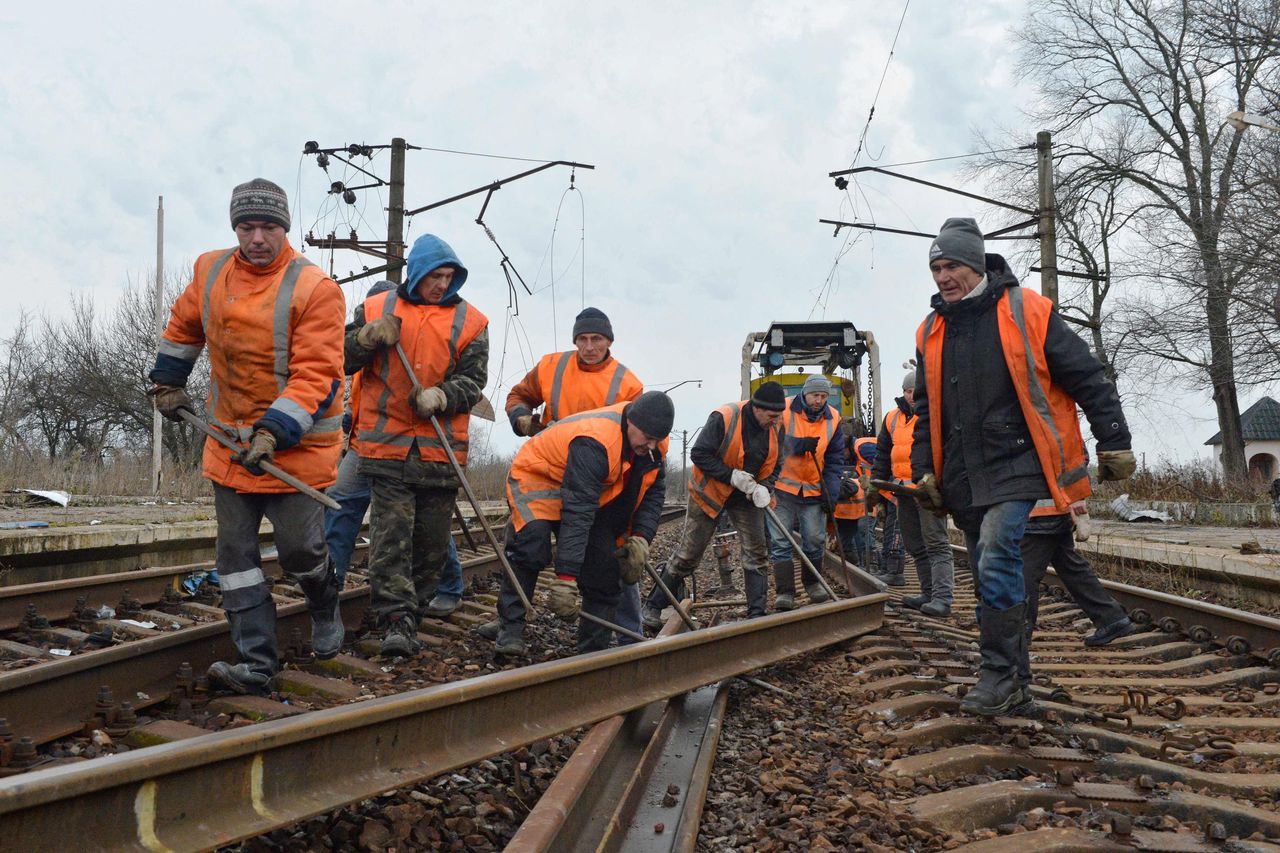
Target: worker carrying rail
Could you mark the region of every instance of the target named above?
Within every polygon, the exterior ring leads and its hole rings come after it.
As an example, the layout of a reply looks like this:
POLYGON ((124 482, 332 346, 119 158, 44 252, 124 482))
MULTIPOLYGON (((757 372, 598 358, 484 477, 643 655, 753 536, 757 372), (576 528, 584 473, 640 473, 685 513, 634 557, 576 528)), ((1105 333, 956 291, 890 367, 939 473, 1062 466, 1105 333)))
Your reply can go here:
POLYGON ((460 481, 449 459, 450 452, 465 467, 471 409, 481 398, 487 375, 489 345, 486 316, 458 295, 469 273, 447 242, 429 233, 416 239, 407 259, 405 281, 390 291, 370 297, 358 308, 345 336, 345 368, 350 374, 361 370, 355 434, 359 449, 358 471, 369 479, 371 497, 369 567, 372 608, 383 634, 380 650, 383 656, 406 656, 417 652, 418 615, 431 607, 451 541, 451 522, 460 481), (432 420, 442 423, 448 446, 438 437, 432 420))
MULTIPOLYGON (((771 492, 779 472, 779 456, 782 439, 780 423, 786 408, 786 392, 778 382, 762 382, 749 399, 722 405, 711 413, 690 453, 694 468, 688 487, 690 497, 681 539, 672 558, 662 574, 662 580, 678 600, 684 597, 684 581, 694 573, 715 533, 719 519, 726 514, 738 534, 749 618, 766 615, 768 559, 764 510, 773 500, 771 492)), ((661 612, 668 600, 660 585, 656 585, 643 608, 643 624, 654 631, 661 628, 661 612)))
POLYGON ((979 680, 962 701, 960 710, 988 717, 1022 710, 1031 698, 1017 678, 1019 665, 1027 661, 1026 605, 1021 544, 1031 511, 1039 504, 1063 511, 1090 492, 1087 460, 1077 417, 1077 404, 1085 413, 1097 443, 1098 475, 1102 481, 1128 478, 1136 467, 1129 432, 1114 385, 1085 343, 1067 327, 1048 298, 1022 289, 1002 256, 985 253, 984 238, 973 218, 948 218, 929 249, 929 266, 938 292, 917 334, 916 362, 920 367, 914 394, 916 420, 911 458, 913 478, 925 508, 938 513, 950 512, 965 538, 978 592, 981 665, 979 680))
POLYGON ((221 580, 222 600, 240 663, 214 662, 207 674, 216 685, 243 694, 266 694, 279 667, 275 607, 261 564, 259 529, 263 514, 272 522, 281 571, 296 580, 305 594, 312 621, 312 647, 318 658, 334 657, 345 635, 339 612, 339 586, 324 542, 322 505, 276 478, 263 475, 261 464, 272 463, 317 490, 334 483, 341 439, 342 331, 346 306, 339 286, 292 248, 287 238, 291 215, 284 190, 260 177, 233 189, 229 215, 239 246, 202 254, 195 263, 193 278, 175 302, 150 375, 157 409, 172 421, 196 411, 184 388, 200 353, 207 345, 211 372, 208 408, 211 425, 245 446, 237 454, 211 438, 204 443, 203 474, 213 482, 217 523, 216 561, 221 580))
MULTIPOLYGON (((636 399, 645 391, 642 382, 613 356, 614 331, 609 317, 598 308, 586 307, 576 316, 572 331, 574 350, 546 354, 508 394, 505 407, 513 430, 517 436, 533 436, 556 421, 578 413, 636 399), (533 411, 543 405, 541 414, 533 411)), ((638 584, 625 584, 617 613, 617 624, 637 633, 641 632, 640 597, 638 584)), ((618 635, 619 644, 634 642, 631 638, 618 635)), ((496 637, 496 629, 492 627, 487 631, 496 637)))
MULTIPOLYGON (((649 390, 635 400, 573 415, 536 434, 515 454, 507 482, 507 499, 511 514, 505 533, 505 551, 526 599, 532 599, 539 572, 553 561, 552 540, 555 536, 554 561, 556 576, 550 587, 550 610, 566 622, 582 614, 613 623, 620 594, 620 582, 637 583, 644 569, 650 543, 656 533, 665 496, 665 455, 674 418, 674 404, 665 393, 649 390)), ((527 615, 525 605, 509 577, 504 576, 498 600, 498 622, 480 626, 478 633, 497 640, 496 653, 522 656, 526 651, 523 635, 527 615)), ((611 639, 610 628, 583 617, 578 624, 577 645, 579 653, 606 649, 611 639)))
MULTIPOLYGON (((945 518, 929 512, 910 499, 898 501, 897 519, 903 545, 913 558, 920 586, 921 595, 904 597, 903 605, 936 618, 949 617, 953 600, 954 566, 945 518)), ((877 441, 877 455, 872 476, 878 480, 891 480, 903 484, 911 482, 911 455, 916 417, 913 401, 917 377, 914 368, 904 376, 902 397, 896 399, 897 408, 887 414, 877 441)), ((868 496, 868 505, 873 508, 881 497, 877 491, 868 496)), ((902 573, 902 557, 898 555, 896 565, 896 575, 900 580, 902 573)))
MULTIPOLYGON (((783 464, 774 489, 777 502, 775 513, 781 524, 797 532, 805 554, 814 566, 821 566, 826 539, 826 518, 835 507, 828 500, 834 501, 840 490, 840 476, 844 466, 845 440, 838 411, 827 402, 832 390, 830 381, 822 375, 812 375, 805 381, 800 393, 792 399, 785 416, 785 437, 782 450, 783 464)), ((773 564, 776 591, 775 610, 792 610, 795 605, 795 571, 791 538, 770 519, 769 524, 770 558, 773 564)), ((829 596, 815 579, 805 582, 805 589, 812 603, 825 602, 829 596)))

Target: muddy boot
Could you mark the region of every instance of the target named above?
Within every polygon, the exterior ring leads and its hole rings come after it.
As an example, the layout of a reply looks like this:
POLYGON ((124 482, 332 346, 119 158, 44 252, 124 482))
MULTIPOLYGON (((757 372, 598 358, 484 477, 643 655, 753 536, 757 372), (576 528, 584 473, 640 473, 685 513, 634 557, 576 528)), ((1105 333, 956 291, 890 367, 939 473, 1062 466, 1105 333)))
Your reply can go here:
POLYGON ((276 639, 276 611, 274 601, 268 600, 243 611, 226 613, 231 635, 240 662, 233 665, 223 661, 217 661, 209 667, 208 676, 218 687, 240 694, 266 696, 270 691, 270 684, 279 667, 276 639))
POLYGON ((380 649, 380 655, 385 658, 394 657, 407 657, 417 653, 419 647, 416 635, 416 620, 410 613, 396 612, 387 617, 385 630, 380 649))
POLYGON ((766 615, 768 578, 764 575, 750 570, 744 570, 744 575, 748 608, 748 619, 766 615))
POLYGON ((903 563, 904 559, 902 555, 892 555, 886 559, 886 564, 883 572, 879 577, 883 582, 892 587, 898 588, 906 585, 905 577, 903 569, 903 563))
POLYGON ((999 716, 1026 702, 1028 697, 1018 678, 1018 667, 1026 645, 1024 620, 1025 614, 1025 602, 1020 602, 1012 607, 997 611, 985 606, 979 620, 981 663, 978 683, 967 692, 960 706, 961 712, 983 716, 999 716))
POLYGON ((773 567, 776 595, 774 609, 779 612, 792 610, 795 606, 795 576, 794 565, 791 559, 774 563, 773 567))
POLYGON ((811 583, 804 586, 807 596, 812 604, 820 604, 830 600, 830 596, 822 585, 817 583, 811 583))
POLYGON ((499 655, 517 657, 522 657, 526 655, 527 651, 523 636, 524 623, 501 624, 495 647, 495 653, 499 655))
POLYGON ((497 640, 501 631, 501 624, 500 620, 494 619, 480 625, 474 630, 478 635, 486 639, 493 640, 497 640))

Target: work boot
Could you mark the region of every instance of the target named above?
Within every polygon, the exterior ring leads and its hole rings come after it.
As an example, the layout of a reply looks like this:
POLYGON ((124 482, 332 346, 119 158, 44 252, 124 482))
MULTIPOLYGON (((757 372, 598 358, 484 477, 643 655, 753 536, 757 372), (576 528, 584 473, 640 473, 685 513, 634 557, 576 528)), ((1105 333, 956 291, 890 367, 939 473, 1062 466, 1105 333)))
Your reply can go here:
POLYGON ((407 657, 416 653, 419 649, 416 633, 416 626, 415 619, 409 614, 401 612, 396 612, 387 617, 385 632, 380 648, 380 655, 385 658, 396 657, 407 657))
POLYGON ((744 577, 748 607, 748 619, 766 615, 768 579, 764 574, 745 569, 744 577))
POLYGON ((245 663, 230 664, 224 661, 215 661, 207 671, 207 676, 214 685, 238 694, 264 697, 269 695, 271 678, 253 670, 245 663))
POLYGON ((1085 637, 1084 644, 1089 647, 1098 647, 1107 645, 1114 640, 1134 632, 1135 627, 1130 618, 1126 616, 1114 622, 1097 630, 1085 637))
POLYGON ((812 604, 820 604, 830 600, 830 596, 822 585, 817 583, 805 584, 805 590, 812 604))
POLYGON ((494 652, 498 655, 517 657, 524 657, 527 652, 525 643, 523 639, 523 625, 501 625, 494 652))
POLYGON ((880 579, 889 586, 897 588, 906 586, 905 576, 903 570, 903 563, 904 559, 902 555, 892 555, 886 559, 884 571, 880 576, 880 579))
POLYGON ((923 594, 904 597, 901 602, 904 607, 915 610, 921 610, 922 606, 931 601, 931 596, 927 594, 923 594))
POLYGON ((276 635, 276 611, 274 601, 269 599, 245 610, 226 612, 231 638, 239 659, 237 664, 217 660, 208 670, 209 678, 220 686, 237 693, 256 695, 268 695, 270 682, 279 669, 276 635))
POLYGON ((1012 607, 997 611, 985 606, 979 620, 981 663, 978 683, 967 692, 960 706, 961 712, 983 716, 1000 716, 1027 702, 1028 694, 1018 681, 1018 669, 1021 656, 1026 648, 1025 622, 1025 602, 1020 602, 1012 607))
POLYGON ((774 608, 776 612, 792 611, 795 607, 794 594, 788 593, 783 593, 776 596, 774 608))
POLYGON ((424 616, 432 618, 446 618, 459 608, 462 597, 443 593, 436 593, 422 612, 424 616))
POLYGON ((951 607, 945 603, 940 601, 930 600, 919 607, 920 612, 926 615, 936 618, 942 618, 949 617, 951 613, 951 607))
POLYGON ((494 619, 478 626, 474 631, 480 636, 489 640, 497 640, 501 630, 501 624, 500 620, 494 619))
POLYGON ((795 571, 793 561, 789 558, 773 563, 773 570, 776 594, 774 609, 778 612, 792 610, 795 606, 795 571))
POLYGON ((322 590, 315 597, 309 590, 307 596, 312 628, 311 641, 313 652, 318 659, 325 660, 335 657, 340 650, 345 636, 345 631, 340 608, 340 586, 331 567, 326 567, 328 574, 322 590))

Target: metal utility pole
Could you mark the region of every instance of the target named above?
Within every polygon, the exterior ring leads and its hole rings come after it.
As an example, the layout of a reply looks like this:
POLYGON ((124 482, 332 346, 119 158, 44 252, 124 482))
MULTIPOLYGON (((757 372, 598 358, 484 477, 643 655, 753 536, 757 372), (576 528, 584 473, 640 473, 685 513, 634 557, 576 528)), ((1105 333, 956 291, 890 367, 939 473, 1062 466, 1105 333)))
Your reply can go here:
MULTIPOLYGON (((406 141, 397 137, 392 139, 390 170, 387 245, 387 254, 392 258, 404 259, 405 255, 403 225, 404 227, 404 188, 406 141)), ((403 266, 394 264, 387 272, 387 279, 398 284, 402 282, 403 266)))
MULTIPOLYGON (((157 238, 154 297, 153 295, 154 314, 153 323, 156 331, 157 345, 164 326, 163 308, 164 304, 163 248, 163 195, 158 199, 157 218, 157 238)), ((151 478, 152 493, 159 494, 161 481, 162 422, 159 410, 153 410, 151 478)))
POLYGON ((1053 181, 1052 144, 1050 131, 1041 131, 1037 134, 1036 148, 1038 179, 1038 231, 1040 246, 1041 293, 1056 304, 1058 300, 1058 279, 1056 241, 1056 204, 1053 181))

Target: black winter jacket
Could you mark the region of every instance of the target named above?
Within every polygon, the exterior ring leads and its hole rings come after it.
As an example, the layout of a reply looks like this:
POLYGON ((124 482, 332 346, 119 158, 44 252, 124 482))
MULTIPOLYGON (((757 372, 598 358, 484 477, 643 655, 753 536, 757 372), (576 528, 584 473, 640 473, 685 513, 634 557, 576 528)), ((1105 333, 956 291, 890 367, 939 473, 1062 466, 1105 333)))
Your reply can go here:
MULTIPOLYGON (((925 369, 919 369, 913 403, 918 417, 914 430, 912 456, 913 480, 933 472, 930 425, 933 418, 940 418, 944 445, 941 479, 944 502, 962 528, 974 525, 975 510, 1009 500, 1038 500, 1049 496, 1043 473, 1004 358, 997 323, 997 303, 1007 289, 1020 286, 1002 256, 987 254, 988 285, 980 296, 948 304, 935 293, 931 305, 946 322, 942 359, 942 400, 929 399, 925 369)), ((1114 384, 1105 375, 1103 366, 1056 312, 1050 316, 1045 343, 1045 357, 1052 382, 1064 390, 1085 413, 1099 450, 1128 449, 1132 442, 1114 384)), ((923 355, 917 350, 917 364, 924 365, 923 355)))

